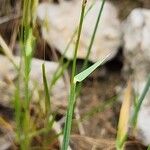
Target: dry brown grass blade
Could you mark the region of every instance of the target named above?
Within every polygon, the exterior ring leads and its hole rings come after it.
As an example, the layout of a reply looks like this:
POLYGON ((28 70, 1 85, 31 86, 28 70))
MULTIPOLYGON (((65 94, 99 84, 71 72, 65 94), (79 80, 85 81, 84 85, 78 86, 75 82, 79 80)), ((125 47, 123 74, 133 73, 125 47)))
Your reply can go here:
POLYGON ((127 88, 125 90, 124 94, 124 98, 120 112, 118 127, 117 136, 117 141, 120 143, 124 142, 123 139, 124 141, 127 134, 128 128, 128 124, 130 115, 130 111, 131 97, 131 89, 132 91, 131 85, 131 81, 128 81, 127 88))
POLYGON ((96 139, 91 137, 85 136, 75 134, 70 136, 72 137, 70 138, 76 138, 80 140, 84 140, 91 144, 96 146, 100 146, 104 145, 107 146, 111 146, 109 145, 114 146, 115 144, 115 143, 114 139, 108 139, 100 138, 96 139))
POLYGON ((13 129, 11 125, 1 117, 0 118, 0 126, 5 128, 6 129, 10 131, 13 131, 13 129))
POLYGON ((5 41, 4 40, 0 34, 0 45, 2 48, 2 50, 3 52, 14 65, 17 66, 15 60, 14 62, 14 57, 11 50, 10 49, 7 45, 5 41))

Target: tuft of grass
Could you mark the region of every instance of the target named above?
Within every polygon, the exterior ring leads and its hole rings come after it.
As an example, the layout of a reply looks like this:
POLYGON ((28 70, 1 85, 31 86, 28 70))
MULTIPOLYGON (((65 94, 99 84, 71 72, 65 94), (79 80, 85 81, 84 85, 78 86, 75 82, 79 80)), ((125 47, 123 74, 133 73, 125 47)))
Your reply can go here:
POLYGON ((19 78, 16 85, 16 90, 14 96, 15 119, 16 121, 16 139, 20 146, 20 150, 25 150, 30 149, 30 146, 32 138, 31 139, 30 133, 33 132, 34 128, 33 122, 30 115, 31 92, 29 88, 30 73, 31 69, 31 64, 33 53, 35 42, 35 38, 33 34, 34 22, 35 24, 33 16, 34 17, 35 11, 37 4, 38 1, 24 0, 23 3, 23 15, 21 32, 21 36, 20 40, 22 59, 20 62, 20 64, 18 72, 19 78), (29 15, 32 14, 34 15, 29 15))
MULTIPOLYGON (((75 104, 76 94, 76 82, 77 82, 81 83, 87 76, 95 70, 95 69, 106 61, 106 57, 104 60, 101 60, 96 63, 89 68, 85 70, 76 76, 75 77, 76 67, 76 61, 77 53, 79 45, 79 43, 82 27, 82 23, 83 23, 85 7, 87 2, 86 0, 83 0, 82 5, 82 9, 81 13, 79 26, 78 30, 78 34, 76 43, 75 47, 73 63, 72 68, 71 85, 70 89, 70 93, 68 105, 67 113, 64 130, 64 134, 62 150, 67 150, 69 143, 70 131, 71 133, 72 118, 75 104)), ((96 33, 100 18, 103 8, 105 0, 103 0, 97 20, 93 33, 87 54, 84 65, 83 64, 83 69, 85 69, 85 67, 87 64, 90 52, 92 48, 92 46, 94 42, 94 40, 96 33)), ((107 57, 109 57, 108 55, 107 57)))

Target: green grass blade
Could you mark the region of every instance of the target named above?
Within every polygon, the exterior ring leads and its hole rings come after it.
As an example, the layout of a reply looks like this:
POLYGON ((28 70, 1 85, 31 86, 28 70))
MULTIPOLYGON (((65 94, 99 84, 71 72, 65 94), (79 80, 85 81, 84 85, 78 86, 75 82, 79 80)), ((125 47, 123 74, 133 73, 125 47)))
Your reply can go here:
POLYGON ((66 122, 65 120, 64 135, 62 149, 63 150, 67 150, 69 143, 71 128, 72 124, 72 120, 74 108, 75 100, 75 92, 76 84, 73 84, 71 90, 70 94, 68 107, 67 111, 66 122))
POLYGON ((15 116, 16 130, 17 138, 17 142, 20 142, 21 132, 21 104, 19 90, 19 84, 17 83, 16 89, 14 95, 14 99, 13 103, 14 101, 13 105, 14 103, 15 112, 15 116))
MULTIPOLYGON (((102 14, 103 8, 104 8, 105 0, 102 0, 102 4, 101 4, 97 18, 93 32, 90 42, 89 46, 88 47, 87 53, 82 67, 81 71, 85 70, 87 68, 88 64, 89 57, 92 49, 92 45, 93 46, 96 34, 99 24, 102 14)), ((79 96, 82 85, 82 83, 81 83, 77 85, 77 98, 79 96)))
POLYGON ((45 94, 45 104, 46 114, 50 112, 51 109, 50 96, 48 85, 46 75, 45 68, 45 64, 42 64, 42 70, 43 78, 43 82, 45 94))
POLYGON ((102 4, 101 4, 100 8, 96 22, 93 33, 91 39, 88 49, 88 51, 84 62, 82 70, 85 70, 87 66, 89 56, 92 49, 93 44, 95 39, 96 34, 99 24, 103 9, 104 8, 105 0, 102 0, 102 4))
POLYGON ((107 57, 102 60, 97 61, 97 62, 90 67, 80 73, 74 77, 74 83, 79 82, 81 82, 87 77, 97 68, 101 65, 105 63, 110 56, 110 54, 106 56, 107 57))
POLYGON ((150 150, 150 144, 147 149, 148 150, 150 150))
MULTIPOLYGON (((99 24, 103 9, 104 8, 105 0, 102 0, 102 4, 101 4, 97 18, 93 32, 90 42, 88 47, 87 54, 84 61, 81 71, 85 70, 87 68, 88 64, 89 57, 92 49, 92 45, 93 46, 96 34, 99 24)), ((82 83, 81 83, 77 85, 77 96, 79 96, 82 85, 82 83)))
MULTIPOLYGON (((77 26, 74 31, 74 32, 71 37, 67 45, 64 50, 64 53, 62 55, 60 61, 59 59, 59 64, 55 72, 54 73, 53 77, 52 78, 50 86, 50 91, 51 89, 56 83, 58 79, 62 76, 64 72, 68 67, 70 63, 71 60, 66 60, 68 61, 64 64, 63 65, 64 57, 70 46, 77 33, 78 29, 78 26, 77 26), (60 69, 61 68, 63 69, 60 69)), ((89 7, 85 13, 84 18, 86 17, 89 12, 93 7, 95 3, 94 1, 89 7)))
POLYGON ((144 99, 150 87, 150 74, 149 74, 147 82, 140 97, 138 101, 138 103, 136 107, 131 121, 131 124, 135 129, 136 125, 139 112, 140 109, 144 99))
POLYGON ((65 62, 67 63, 62 64, 62 66, 59 66, 55 73, 54 74, 51 81, 50 86, 50 91, 54 85, 55 85, 59 78, 63 75, 65 70, 67 69, 70 62, 70 61, 65 62))
MULTIPOLYGON (((75 37, 78 32, 78 30, 79 26, 77 26, 74 31, 68 43, 65 48, 64 52, 59 62, 59 64, 62 64, 64 59, 64 57, 69 48, 75 37)), ((95 2, 93 2, 90 6, 85 13, 84 18, 85 18, 94 5, 95 2)))
POLYGON ((82 3, 82 8, 81 12, 79 25, 77 37, 74 53, 74 58, 72 67, 71 84, 70 94, 69 98, 69 102, 68 106, 66 119, 65 124, 64 130, 63 132, 64 134, 63 139, 62 150, 67 150, 68 148, 70 136, 72 122, 72 118, 74 109, 75 97, 75 92, 76 84, 73 83, 75 82, 73 82, 76 70, 76 65, 77 53, 79 46, 79 44, 82 28, 84 18, 84 14, 87 1, 88 0, 83 0, 82 3))
POLYGON ((76 67, 77 53, 79 47, 79 43, 82 29, 83 22, 84 18, 84 14, 87 1, 88 0, 83 0, 82 4, 82 8, 80 20, 78 31, 77 40, 75 45, 74 56, 72 68, 71 83, 72 85, 73 83, 74 78, 76 71, 76 67))

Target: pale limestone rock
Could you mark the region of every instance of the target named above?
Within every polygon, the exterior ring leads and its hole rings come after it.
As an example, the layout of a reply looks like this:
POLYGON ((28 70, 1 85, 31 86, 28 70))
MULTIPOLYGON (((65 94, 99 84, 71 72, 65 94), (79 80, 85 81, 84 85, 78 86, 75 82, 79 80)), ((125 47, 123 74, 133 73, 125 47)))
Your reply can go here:
MULTIPOLYGON (((68 2, 62 1, 59 5, 47 3, 41 3, 38 8, 37 15, 39 20, 40 20, 42 31, 43 37, 48 43, 50 45, 56 48, 60 51, 62 55, 64 51, 75 30, 78 25, 80 16, 81 8, 81 2, 83 1, 72 1, 68 2)), ((95 62, 98 60, 103 58, 110 53, 112 53, 112 58, 116 54, 118 49, 121 44, 121 38, 120 23, 117 17, 117 11, 115 7, 110 3, 106 1, 99 26, 97 31, 95 40, 90 57, 88 58, 92 61, 95 62)), ((96 1, 93 7, 89 12, 85 18, 84 21, 82 32, 78 54, 77 58, 85 58, 87 51, 90 39, 92 35, 95 24, 101 3, 100 1, 96 0, 96 1)), ((75 45, 75 42, 76 38, 75 38, 70 46, 70 47, 65 56, 70 59, 72 59, 75 45)), ((87 10, 93 1, 89 0, 87 6, 87 10)))
MULTIPOLYGON (((15 87, 8 81, 13 81, 14 83, 17 78, 17 75, 16 70, 15 70, 13 65, 10 62, 5 56, 0 55, 0 104, 7 105, 5 106, 10 106, 13 94, 15 87)), ((32 98, 33 102, 37 102, 36 100, 38 99, 39 101, 39 96, 38 91, 42 91, 43 91, 44 87, 43 87, 42 68, 42 64, 45 63, 46 73, 48 82, 49 84, 54 73, 57 68, 58 64, 54 62, 42 61, 43 60, 33 59, 32 62, 30 77, 31 77, 30 82, 30 87, 32 91, 33 89, 33 96, 32 98)), ((52 94, 51 98, 52 104, 52 106, 54 109, 60 107, 65 109, 67 105, 67 99, 68 91, 62 78, 60 78, 54 87, 51 94, 52 94)), ((15 57, 15 60, 18 65, 20 60, 20 58, 19 57, 15 57)), ((42 92, 43 94, 42 98, 43 97, 44 99, 44 92, 42 92)))
MULTIPOLYGON (((138 9, 134 9, 125 21, 123 31, 124 29, 124 51, 125 61, 126 61, 124 69, 125 71, 129 70, 133 72, 131 74, 132 78, 132 84, 136 95, 141 95, 142 92, 147 80, 148 80, 148 76, 150 73, 150 10, 137 8, 138 9)), ((137 138, 138 138, 142 140, 145 145, 150 144, 150 133, 148 127, 150 124, 150 91, 149 91, 142 105, 138 119, 137 127, 139 131, 141 131, 137 138)))

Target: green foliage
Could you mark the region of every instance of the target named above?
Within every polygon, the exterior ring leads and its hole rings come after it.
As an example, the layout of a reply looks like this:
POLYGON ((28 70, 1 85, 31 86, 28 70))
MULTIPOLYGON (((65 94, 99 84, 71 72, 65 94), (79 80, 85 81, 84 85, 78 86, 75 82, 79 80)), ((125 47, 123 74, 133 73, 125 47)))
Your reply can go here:
MULTIPOLYGON (((66 69, 70 63, 70 59, 64 64, 64 57, 72 42, 77 35, 76 43, 75 45, 73 62, 72 67, 70 93, 68 101, 68 105, 65 123, 65 126, 63 132, 63 144, 61 148, 63 150, 67 150, 69 143, 70 135, 75 104, 76 102, 76 98, 79 94, 81 89, 81 85, 82 81, 86 79, 92 72, 107 61, 111 54, 109 54, 102 60, 100 60, 88 68, 88 62, 89 56, 91 51, 99 24, 105 2, 105 0, 102 0, 102 4, 100 7, 99 11, 93 32, 87 51, 87 55, 86 56, 80 73, 76 75, 76 66, 77 54, 79 46, 80 38, 84 19, 88 13, 92 9, 93 3, 86 11, 86 6, 87 0, 82 0, 82 8, 81 12, 79 25, 75 30, 66 47, 63 55, 59 61, 59 65, 54 74, 49 86, 46 75, 46 69, 44 64, 42 65, 43 83, 45 95, 45 113, 44 127, 38 130, 34 129, 33 121, 30 114, 31 94, 29 87, 30 75, 32 58, 34 53, 34 47, 36 40, 34 36, 34 30, 36 26, 36 11, 38 3, 38 0, 23 0, 23 9, 21 29, 21 36, 20 41, 22 53, 20 66, 16 66, 16 65, 12 58, 11 54, 9 54, 9 50, 8 46, 4 42, 2 38, 0 38, 0 44, 2 49, 6 49, 4 52, 8 57, 17 69, 18 73, 18 80, 16 84, 16 89, 14 95, 15 120, 16 126, 16 140, 20 146, 20 150, 25 150, 30 149, 33 137, 44 134, 46 140, 46 136, 52 128, 54 123, 54 119, 51 108, 51 92, 53 87, 63 74, 66 69)), ((133 117, 131 121, 132 126, 134 127, 136 126, 138 114, 144 99, 149 89, 150 85, 150 74, 148 80, 143 91, 141 95, 135 104, 135 109, 133 117)), ((114 100, 111 101, 101 106, 94 108, 90 111, 83 117, 81 121, 88 118, 93 116, 95 113, 100 112, 107 108, 109 108, 114 104, 114 100)), ((124 144, 127 137, 127 133, 126 131, 123 137, 122 135, 121 141, 117 140, 117 149, 123 149, 124 144)))
POLYGON ((73 83, 75 82, 73 82, 76 71, 76 65, 77 53, 79 45, 80 37, 83 23, 84 15, 86 4, 86 2, 88 1, 84 0, 82 2, 82 9, 81 13, 79 26, 78 31, 76 43, 74 52, 74 56, 72 68, 71 82, 70 97, 69 95, 68 107, 67 111, 65 124, 64 131, 63 130, 64 134, 63 141, 62 150, 67 150, 68 148, 70 136, 72 121, 73 112, 74 108, 75 100, 75 92, 76 84, 73 83))
POLYGON ((29 87, 30 74, 31 68, 31 64, 34 46, 35 42, 35 38, 33 34, 33 26, 32 21, 33 19, 30 14, 33 12, 34 14, 32 7, 34 5, 33 0, 31 3, 31 0, 24 0, 23 7, 23 17, 22 22, 21 41, 22 59, 20 64, 18 72, 19 78, 17 82, 15 95, 14 96, 15 117, 16 121, 17 141, 19 142, 21 150, 31 149, 30 148, 31 140, 30 133, 33 132, 33 123, 30 116, 30 107, 29 109, 31 98, 31 93, 29 87))
POLYGON ((80 73, 74 77, 74 83, 79 82, 81 82, 86 78, 97 68, 101 65, 105 63, 110 56, 110 54, 106 56, 107 57, 102 60, 97 61, 97 62, 90 67, 80 73))

